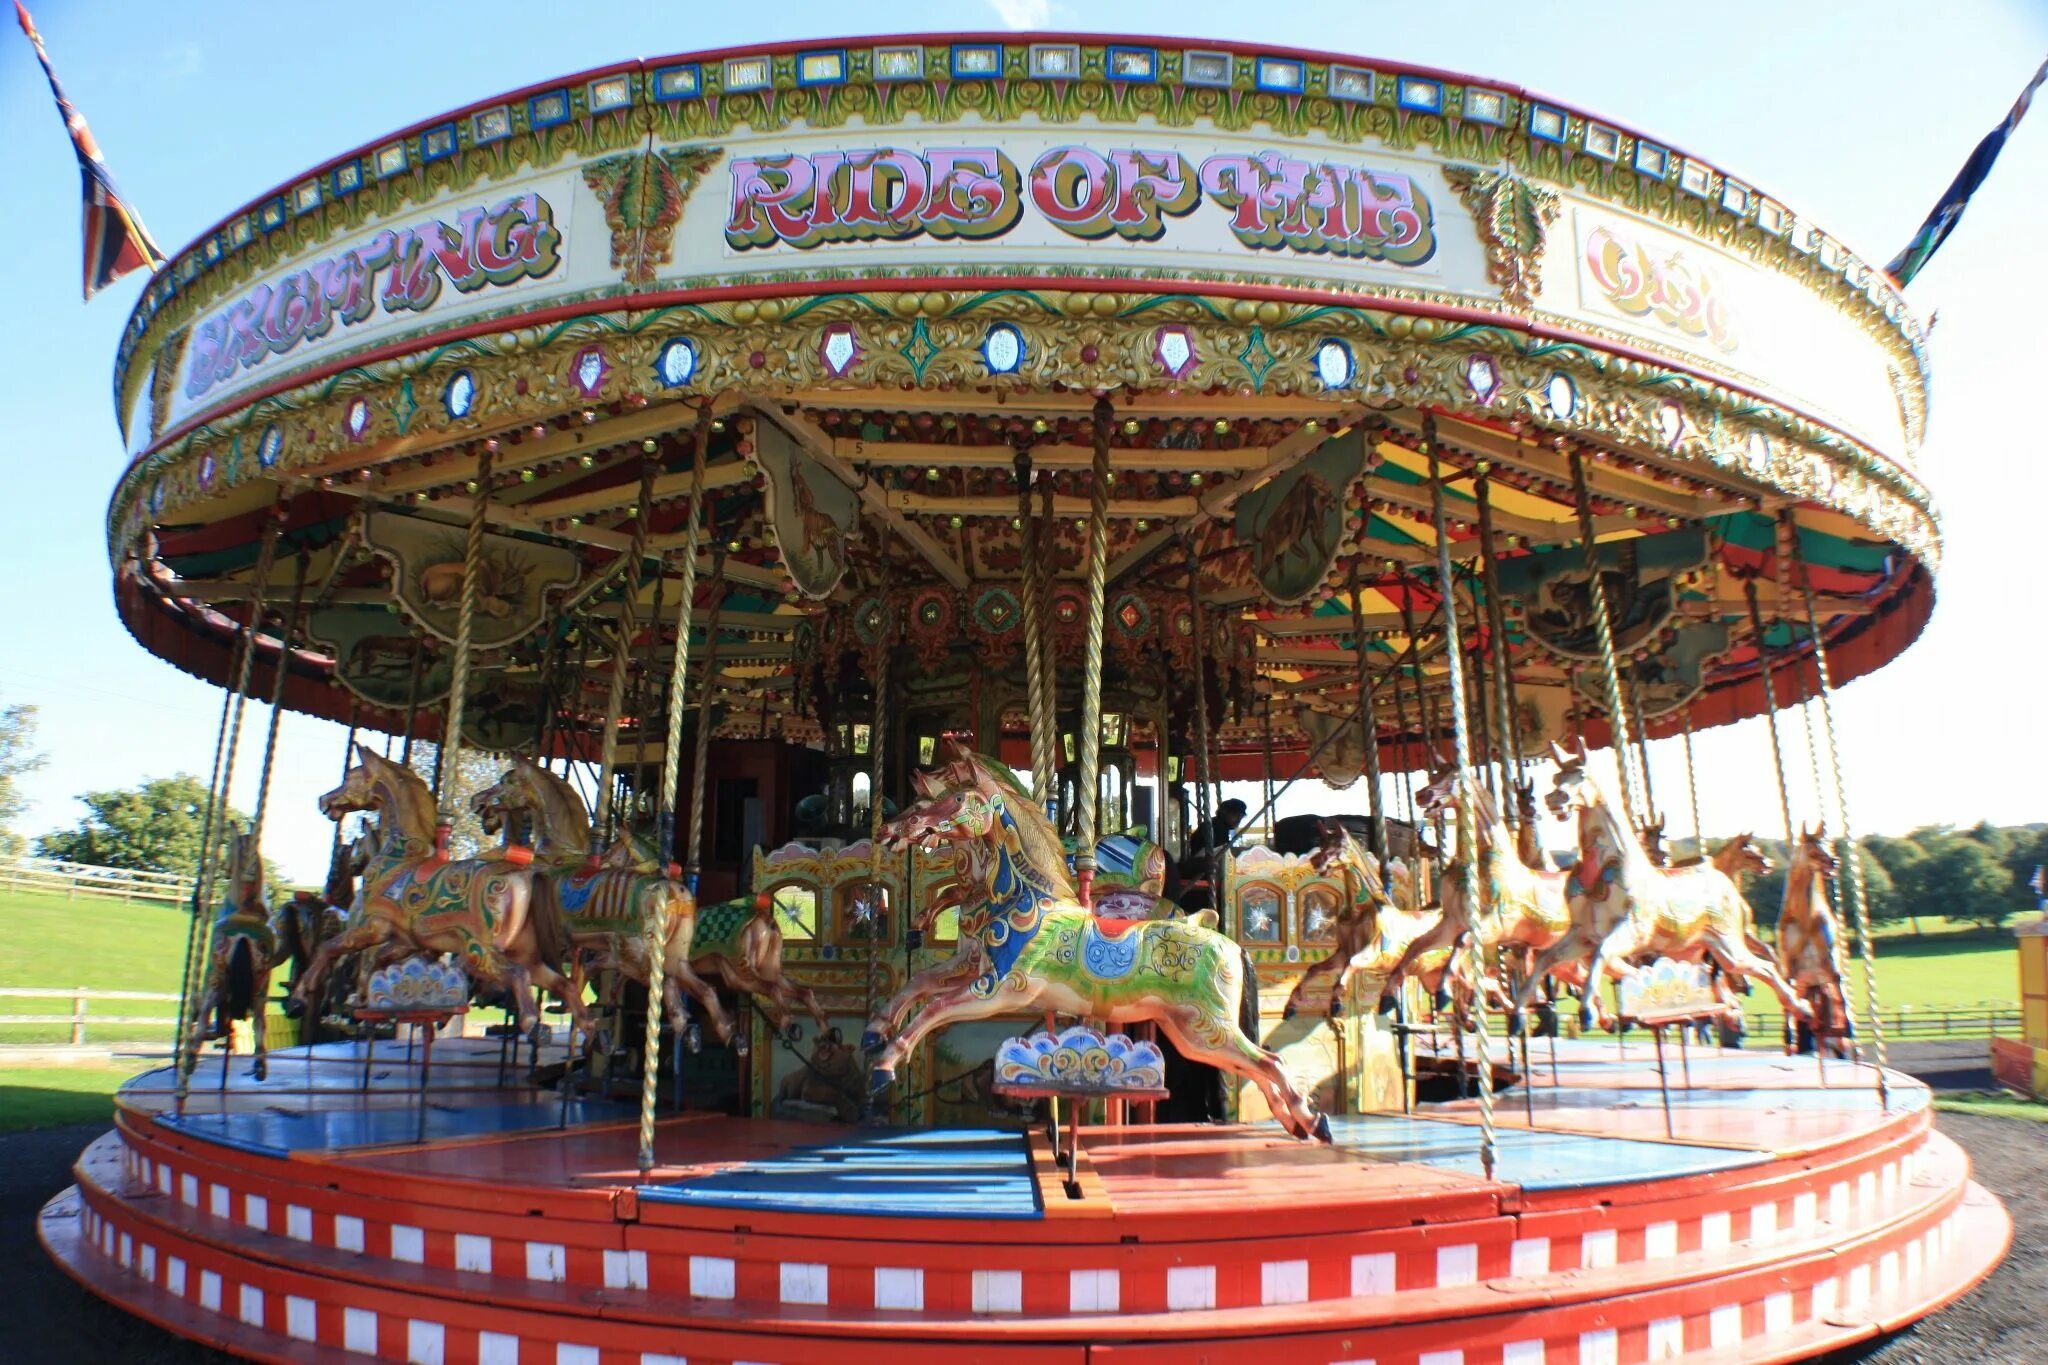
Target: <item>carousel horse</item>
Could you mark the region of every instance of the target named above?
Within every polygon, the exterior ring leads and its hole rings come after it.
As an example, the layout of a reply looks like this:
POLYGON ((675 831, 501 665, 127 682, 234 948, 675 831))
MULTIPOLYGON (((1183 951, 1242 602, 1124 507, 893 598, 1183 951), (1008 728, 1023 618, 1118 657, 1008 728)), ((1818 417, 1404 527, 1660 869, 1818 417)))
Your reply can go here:
MULTIPOLYGON (((1388 974, 1378 1007, 1381 1014, 1392 1012, 1400 981, 1430 954, 1453 949, 1468 936, 1476 938, 1483 955, 1500 946, 1539 950, 1558 940, 1570 923, 1565 893, 1566 874, 1541 871, 1530 866, 1475 774, 1444 767, 1416 796, 1418 808, 1433 817, 1454 813, 1462 801, 1471 804, 1480 890, 1479 905, 1468 905, 1460 857, 1443 875, 1440 892, 1443 909, 1440 918, 1409 944, 1388 974)), ((1439 1009, 1450 1005, 1449 980, 1441 977, 1431 993, 1439 1009)), ((1490 999, 1506 1000, 1507 990, 1489 975, 1479 985, 1490 999)))
POLYGON ((1518 817, 1517 840, 1516 844, 1518 856, 1524 865, 1540 873, 1555 873, 1560 870, 1548 849, 1544 847, 1538 835, 1538 812, 1534 781, 1517 781, 1512 784, 1518 817))
MULTIPOLYGON (((1333 866, 1343 871, 1351 903, 1338 914, 1333 926, 1337 942, 1329 954, 1306 969, 1288 998, 1282 1017, 1293 1018, 1312 980, 1335 974, 1327 1009, 1330 1018, 1341 1017, 1349 984, 1358 972, 1401 959, 1412 942, 1436 923, 1442 912, 1413 914, 1400 910, 1386 892, 1370 854, 1360 846, 1343 822, 1325 819, 1321 843, 1309 857, 1319 875, 1329 875, 1333 866)), ((1447 950, 1425 959, 1416 973, 1433 994, 1439 987, 1442 975, 1451 967, 1451 955, 1447 950)))
MULTIPOLYGON (((1653 865, 1638 837, 1587 769, 1585 749, 1570 755, 1553 743, 1552 752, 1558 767, 1547 802, 1559 819, 1577 816, 1579 857, 1569 880, 1570 927, 1559 940, 1540 953, 1515 995, 1512 1018, 1521 1017, 1542 978, 1569 962, 1586 961, 1585 980, 1599 983, 1616 966, 1641 953, 1681 957, 1697 952, 1712 960, 1726 978, 1760 978, 1777 993, 1788 1016, 1810 1017, 1810 1012, 1767 956, 1755 952, 1751 910, 1731 878, 1712 862, 1666 871, 1653 865)), ((1593 1026, 1597 991, 1589 987, 1581 998, 1581 1026, 1593 1026)))
POLYGON ((885 1089, 925 1035, 956 1023, 1004 1014, 1059 1013, 1109 1023, 1154 1019, 1184 1056, 1246 1076, 1263 1091, 1276 1118, 1296 1137, 1330 1140, 1327 1119, 1318 1114, 1276 1056, 1247 1034, 1241 1022, 1257 984, 1247 979, 1244 952, 1231 938, 1185 919, 1102 922, 1077 902, 1057 833, 1040 808, 1001 764, 952 744, 941 773, 965 770, 972 779, 920 801, 882 828, 883 841, 892 848, 949 843, 957 846, 972 893, 961 918, 961 935, 978 941, 981 969, 972 980, 944 991, 883 1048, 870 1073, 874 1089, 885 1089))
POLYGON ((1808 831, 1804 826, 1787 867, 1785 890, 1778 925, 1777 965, 1812 1010, 1811 1024, 1801 1024, 1795 1041, 1801 1053, 1826 1047, 1832 1055, 1844 1058, 1852 1056, 1853 1020, 1847 1005, 1838 923, 1826 895, 1826 881, 1837 873, 1837 859, 1829 847, 1824 824, 1808 831))
POLYGON ((643 918, 650 895, 668 898, 668 935, 664 947, 664 999, 676 1030, 688 1028, 680 994, 685 991, 700 1004, 722 1042, 732 1040, 732 1024, 705 976, 716 976, 732 990, 758 998, 778 1032, 788 1032, 794 1012, 803 1009, 823 1029, 826 1017, 811 991, 790 979, 782 967, 782 938, 768 897, 748 897, 699 907, 681 884, 630 862, 592 860, 590 819, 580 794, 563 778, 528 759, 516 757, 499 782, 474 797, 472 807, 491 830, 511 812, 529 811, 543 883, 561 908, 561 919, 574 947, 572 973, 580 996, 585 953, 644 985, 648 977, 643 918))
MULTIPOLYGON (((871 1054, 881 1051, 917 1009, 935 997, 975 978, 982 970, 981 942, 967 933, 959 933, 955 940, 955 951, 952 957, 917 972, 895 996, 879 1002, 863 1030, 862 1049, 871 1054)), ((937 886, 928 900, 913 911, 913 929, 929 937, 938 918, 947 910, 965 911, 971 888, 957 877, 937 886)), ((913 771, 911 781, 919 799, 932 800, 947 794, 949 779, 971 787, 979 780, 971 767, 951 763, 931 772, 913 771)), ((1191 911, 1189 918, 1212 928, 1218 923, 1214 910, 1191 911)), ((1149 844, 1159 852, 1159 876, 1164 876, 1164 850, 1149 844)))
POLYGON ((279 956, 278 942, 264 898, 263 869, 255 839, 247 832, 232 835, 226 878, 226 891, 216 911, 209 938, 207 975, 195 1019, 215 1016, 211 1037, 232 1038, 232 1021, 250 1018, 255 1049, 251 1073, 259 1082, 267 1076, 266 1022, 270 977, 279 956))
POLYGON ((537 1038, 542 1027, 531 987, 538 985, 562 997, 582 1027, 590 1026, 584 1003, 556 967, 568 957, 569 941, 550 900, 535 895, 538 876, 530 865, 495 859, 449 860, 438 846, 432 795, 419 775, 359 744, 357 764, 338 787, 319 798, 320 809, 332 819, 360 809, 380 812, 382 844, 365 869, 358 898, 343 929, 323 943, 293 990, 292 1001, 302 1013, 318 999, 317 991, 338 958, 391 945, 422 955, 456 954, 471 979, 484 987, 505 990, 516 1005, 522 1029, 537 1038))

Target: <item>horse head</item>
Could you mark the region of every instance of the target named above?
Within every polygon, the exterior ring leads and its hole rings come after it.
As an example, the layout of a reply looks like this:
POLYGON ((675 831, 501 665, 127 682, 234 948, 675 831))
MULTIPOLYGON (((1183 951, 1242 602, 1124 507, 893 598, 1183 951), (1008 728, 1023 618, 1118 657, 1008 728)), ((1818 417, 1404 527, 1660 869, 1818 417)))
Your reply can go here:
POLYGON ((1744 832, 1731 839, 1718 850, 1712 860, 1723 873, 1731 877, 1747 875, 1767 875, 1774 865, 1749 832, 1744 832))
POLYGON ((1669 856, 1664 844, 1665 826, 1665 818, 1660 816, 1653 821, 1646 821, 1641 830, 1641 840, 1646 854, 1654 865, 1661 867, 1669 865, 1669 856))
POLYGON ((1318 845, 1309 855, 1309 861, 1319 875, 1326 875, 1333 863, 1340 865, 1363 857, 1350 833, 1340 819, 1324 817, 1318 820, 1318 845))
POLYGON ((1533 822, 1537 814, 1537 802, 1534 781, 1514 780, 1513 785, 1513 794, 1518 817, 1525 826, 1533 822))
POLYGON ((900 853, 914 846, 930 849, 945 843, 969 843, 988 839, 998 824, 1002 804, 971 787, 959 787, 917 803, 881 827, 881 839, 886 848, 900 853))
POLYGON ((514 812, 545 810, 544 772, 528 758, 513 756, 510 765, 495 783, 479 792, 471 800, 471 809, 487 833, 496 834, 502 829, 507 816, 514 812))
POLYGON ((1587 770, 1587 753, 1581 741, 1575 754, 1567 752, 1553 740, 1550 746, 1552 759, 1557 766, 1552 788, 1546 795, 1545 803, 1557 819, 1564 820, 1604 798, 1587 770))
POLYGON ((1460 773, 1454 764, 1442 764, 1433 769, 1428 783, 1416 794, 1415 800, 1418 809, 1427 816, 1436 817, 1455 809, 1461 793, 1460 773))
POLYGON ((1809 864, 1819 876, 1834 877, 1838 870, 1838 861, 1826 834, 1825 823, 1823 822, 1808 830, 1802 825, 1801 836, 1796 853, 1797 857, 1809 864))
POLYGON ((219 909, 221 916, 268 918, 268 913, 263 901, 264 873, 255 837, 249 831, 237 831, 231 836, 227 864, 226 892, 219 909))
POLYGON ((434 840, 432 798, 425 782, 417 773, 378 754, 360 741, 357 747, 358 765, 347 772, 341 784, 318 798, 318 807, 325 816, 338 821, 349 812, 374 810, 380 812, 387 831, 396 830, 400 840, 430 846, 434 840))

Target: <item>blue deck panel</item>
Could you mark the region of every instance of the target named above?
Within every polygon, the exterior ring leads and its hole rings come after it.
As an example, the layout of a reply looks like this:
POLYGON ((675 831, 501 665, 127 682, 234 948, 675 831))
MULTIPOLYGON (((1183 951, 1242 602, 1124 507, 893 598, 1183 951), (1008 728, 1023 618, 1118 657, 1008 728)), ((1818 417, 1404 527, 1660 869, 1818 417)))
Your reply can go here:
MULTIPOLYGON (((1764 1161, 1764 1154, 1654 1141, 1501 1127, 1497 1132, 1497 1179, 1533 1190, 1564 1189, 1727 1170, 1764 1161)), ((1377 1163, 1411 1163, 1477 1177, 1482 1175, 1479 1128, 1469 1123, 1397 1115, 1333 1116, 1330 1121, 1337 1148, 1377 1163)))
POLYGON ((1014 1131, 964 1130, 857 1133, 840 1142, 793 1148, 773 1158, 748 1161, 681 1181, 640 1187, 639 1197, 646 1201, 714 1207, 891 1216, 1034 1219, 1041 1215, 1031 1159, 1024 1137, 1014 1131))

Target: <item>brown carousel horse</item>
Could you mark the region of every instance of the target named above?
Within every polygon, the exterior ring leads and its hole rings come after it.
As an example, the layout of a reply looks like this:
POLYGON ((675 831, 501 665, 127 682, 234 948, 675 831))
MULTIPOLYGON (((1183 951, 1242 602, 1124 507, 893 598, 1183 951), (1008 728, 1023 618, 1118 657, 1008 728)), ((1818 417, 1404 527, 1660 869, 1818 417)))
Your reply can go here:
POLYGON ((573 945, 571 973, 580 997, 587 965, 616 970, 644 985, 649 975, 644 936, 646 912, 656 903, 663 909, 667 931, 663 954, 664 1000, 678 1033, 689 1027, 682 1005, 682 991, 698 1002, 721 1041, 732 1041, 733 1027, 706 975, 720 978, 733 990, 758 998, 779 1032, 787 1032, 796 1009, 810 1014, 822 1030, 826 1019, 812 992, 790 979, 782 968, 782 939, 766 897, 699 907, 681 882, 658 875, 636 861, 622 842, 601 860, 592 859, 590 819, 580 794, 564 779, 531 760, 515 757, 499 782, 474 797, 471 808, 492 827, 517 810, 531 814, 542 889, 560 909, 562 923, 573 945))
MULTIPOLYGON (((1524 860, 1514 834, 1509 831, 1475 775, 1448 767, 1438 770, 1416 797, 1418 809, 1433 817, 1455 812, 1462 801, 1471 803, 1479 877, 1479 904, 1468 904, 1461 867, 1455 863, 1444 872, 1441 885, 1442 916, 1411 942, 1389 973, 1378 1007, 1381 1013, 1391 1012, 1400 980, 1438 952, 1448 953, 1468 936, 1477 937, 1483 955, 1498 947, 1542 948, 1555 940, 1569 924, 1564 892, 1565 874, 1536 870, 1524 860)), ((1432 992, 1439 1009, 1449 1005, 1449 979, 1440 976, 1432 992)), ((1490 976, 1479 984, 1490 999, 1505 1000, 1506 989, 1490 976)))
POLYGON ((336 820, 349 811, 377 810, 382 828, 381 846, 364 871, 360 894, 343 929, 322 944, 294 989, 291 1000, 301 1012, 318 999, 318 989, 338 958, 390 945, 424 955, 454 954, 474 982, 507 992, 517 1008, 522 1029, 538 1038, 541 1024, 532 989, 536 984, 559 995, 585 1029, 590 1023, 583 1000, 557 968, 567 957, 570 942, 550 901, 534 895, 538 876, 529 863, 495 859, 449 860, 438 848, 432 796, 419 775, 359 744, 358 762, 340 786, 319 798, 321 812, 336 820))
POLYGON ((267 1074, 266 1021, 271 973, 279 958, 278 941, 264 897, 264 873, 254 836, 240 831, 232 836, 223 898, 217 908, 209 938, 207 972, 194 1020, 215 1016, 209 1037, 226 1038, 232 1046, 232 1022, 249 1018, 255 1043, 251 1075, 261 1081, 267 1074))
POLYGON ((1810 830, 1803 827, 1789 863, 1778 927, 1777 964, 1812 1011, 1811 1021, 1800 1025, 1794 1042, 1801 1053, 1824 1047, 1833 1055, 1844 1058, 1853 1056, 1853 1020, 1847 1004, 1838 923, 1827 898, 1826 881, 1836 874, 1838 864, 1822 824, 1810 830))
MULTIPOLYGON (((1396 906, 1381 881, 1375 862, 1339 820, 1324 820, 1320 845, 1309 857, 1319 875, 1329 875, 1333 867, 1342 872, 1349 891, 1349 905, 1340 911, 1332 927, 1337 941, 1331 952, 1306 970, 1290 994, 1282 1015, 1291 1019, 1299 1009, 1311 982, 1335 974, 1326 1011, 1331 1018, 1341 1017, 1350 982, 1360 972, 1406 959, 1408 946, 1435 927, 1442 911, 1406 912, 1396 906)), ((1442 988, 1443 975, 1453 967, 1449 949, 1422 958, 1414 972, 1432 995, 1442 988)))
MULTIPOLYGON (((1514 1015, 1524 1012, 1542 978, 1569 963, 1584 962, 1586 981, 1594 984, 1636 955, 1706 956, 1729 978, 1760 978, 1777 993, 1788 1016, 1810 1017, 1810 1011, 1767 956, 1756 951, 1751 910, 1730 876, 1710 862, 1673 870, 1658 869, 1650 860, 1638 836, 1588 771, 1584 748, 1570 755, 1553 743, 1553 756, 1558 766, 1547 802, 1558 818, 1578 817, 1579 857, 1569 881, 1571 923, 1567 932, 1538 956, 1514 997, 1514 1015)), ((1592 1028, 1597 991, 1589 988, 1581 998, 1581 1027, 1592 1028)))

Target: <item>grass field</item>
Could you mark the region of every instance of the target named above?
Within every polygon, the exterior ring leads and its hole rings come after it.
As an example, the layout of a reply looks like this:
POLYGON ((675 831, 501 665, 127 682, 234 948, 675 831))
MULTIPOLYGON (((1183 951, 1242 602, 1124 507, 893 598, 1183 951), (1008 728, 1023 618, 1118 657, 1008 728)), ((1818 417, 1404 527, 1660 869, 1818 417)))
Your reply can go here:
POLYGON ((70 1124, 110 1120, 113 1094, 122 1082, 154 1062, 110 1065, 75 1065, 63 1067, 0 1068, 0 1133, 70 1124))
POLYGON ((2031 1101, 2003 1092, 1937 1094, 1933 1105, 1939 1111, 1971 1114, 2048 1123, 2048 1104, 2031 1101))
MULTIPOLYGON (((161 904, 80 899, 71 900, 59 895, 9 890, 0 893, 0 986, 177 992, 184 959, 189 918, 182 909, 161 904)), ((88 1042, 169 1041, 176 1014, 175 1002, 93 1001, 88 1014, 88 1042), (165 1024, 92 1027, 89 1018, 93 1014, 162 1017, 165 1024)), ((70 1030, 64 1025, 0 1025, 0 1044, 67 1042, 70 1030)), ((0 997, 0 1014, 64 1014, 71 1008, 68 999, 0 997)))

